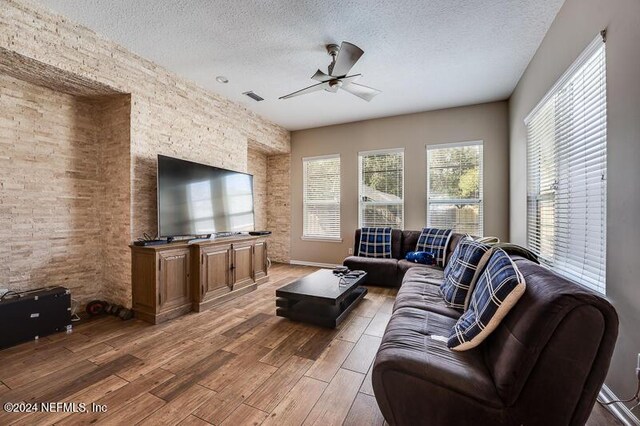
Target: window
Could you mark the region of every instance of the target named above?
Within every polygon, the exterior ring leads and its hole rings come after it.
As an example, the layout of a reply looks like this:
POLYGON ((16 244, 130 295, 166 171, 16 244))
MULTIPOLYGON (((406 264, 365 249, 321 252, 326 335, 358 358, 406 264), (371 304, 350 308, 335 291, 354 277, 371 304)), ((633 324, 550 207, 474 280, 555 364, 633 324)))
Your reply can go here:
POLYGON ((427 226, 437 228, 452 229, 456 232, 479 236, 483 236, 483 205, 482 201, 483 181, 483 145, 480 141, 455 144, 427 146, 427 226))
POLYGON ((404 150, 399 148, 394 150, 384 150, 359 153, 359 227, 389 227, 403 229, 404 219, 404 150))
POLYGON ((582 54, 529 115, 525 120, 527 132, 527 242, 530 249, 539 255, 542 262, 563 276, 602 293, 605 293, 606 227, 606 174, 607 116, 606 99, 605 45, 599 36, 582 54))
POLYGON ((340 155, 331 155, 321 157, 303 158, 303 238, 339 240, 341 235, 340 230, 340 155))

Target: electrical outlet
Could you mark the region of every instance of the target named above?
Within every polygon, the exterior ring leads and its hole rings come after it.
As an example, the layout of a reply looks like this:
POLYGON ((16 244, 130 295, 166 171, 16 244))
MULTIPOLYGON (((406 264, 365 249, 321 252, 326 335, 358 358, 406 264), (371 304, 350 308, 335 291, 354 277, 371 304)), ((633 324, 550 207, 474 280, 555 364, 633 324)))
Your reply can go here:
MULTIPOLYGON (((348 248, 348 254, 351 255, 353 254, 353 248, 348 248)), ((639 355, 640 357, 640 354, 639 355)))

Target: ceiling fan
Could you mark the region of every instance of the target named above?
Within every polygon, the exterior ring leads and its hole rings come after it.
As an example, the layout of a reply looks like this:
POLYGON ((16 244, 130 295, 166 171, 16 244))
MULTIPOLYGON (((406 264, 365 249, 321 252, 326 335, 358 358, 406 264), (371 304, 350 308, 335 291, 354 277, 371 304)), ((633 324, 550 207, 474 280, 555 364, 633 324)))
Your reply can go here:
POLYGON ((316 84, 281 97, 278 99, 286 99, 305 94, 323 90, 334 93, 341 89, 346 91, 366 101, 370 101, 382 91, 370 87, 355 83, 361 76, 361 73, 349 76, 347 74, 364 53, 362 49, 351 43, 343 41, 339 47, 336 43, 327 45, 328 54, 332 57, 332 61, 328 67, 328 74, 318 70, 311 78, 320 82, 316 84))

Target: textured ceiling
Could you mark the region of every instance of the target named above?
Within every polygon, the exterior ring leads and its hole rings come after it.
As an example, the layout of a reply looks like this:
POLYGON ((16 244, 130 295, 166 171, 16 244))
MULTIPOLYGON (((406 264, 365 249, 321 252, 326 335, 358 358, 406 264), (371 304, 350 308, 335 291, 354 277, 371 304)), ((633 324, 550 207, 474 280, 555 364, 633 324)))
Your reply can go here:
POLYGON ((255 112, 291 130, 506 99, 512 91, 564 0, 399 0, 391 1, 361 0, 240 0, 232 1, 210 0, 38 0, 45 6, 91 28, 133 51, 206 88, 242 103, 255 112), (325 71, 330 61, 324 45, 349 40, 366 52, 351 72, 364 74, 359 83, 377 88, 384 92, 368 103, 343 91, 334 94, 322 91, 286 100, 278 97, 313 84, 310 78, 319 67, 325 71), (250 89, 266 99, 259 104, 241 94, 250 89), (219 84, 214 78, 224 74, 229 80, 229 84, 219 84))

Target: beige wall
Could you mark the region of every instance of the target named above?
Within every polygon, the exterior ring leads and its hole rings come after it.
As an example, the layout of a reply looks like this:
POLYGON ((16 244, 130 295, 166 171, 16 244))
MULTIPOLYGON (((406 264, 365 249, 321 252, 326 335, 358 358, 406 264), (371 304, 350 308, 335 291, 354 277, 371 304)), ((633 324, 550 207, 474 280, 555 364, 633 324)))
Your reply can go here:
POLYGON ((405 148, 405 229, 422 229, 426 221, 426 145, 479 140, 484 141, 484 233, 508 240, 508 177, 508 110, 506 101, 486 104, 406 115, 292 132, 291 177, 291 258, 295 260, 333 264, 342 262, 353 242, 353 234, 358 224, 358 152, 362 151, 391 148, 405 148), (341 225, 342 243, 302 240, 302 158, 327 154, 341 154, 341 225))
POLYGON ((607 296, 615 306, 620 318, 619 338, 610 371, 606 382, 620 398, 633 393, 637 380, 635 376, 636 355, 640 350, 640 334, 637 329, 640 322, 640 290, 637 265, 640 251, 640 227, 637 222, 640 209, 640 166, 640 40, 640 2, 636 0, 566 0, 538 50, 521 79, 510 101, 511 189, 511 235, 514 242, 524 244, 526 240, 526 176, 523 172, 526 165, 526 135, 523 119, 603 27, 607 29, 606 57, 607 65, 608 141, 607 152, 608 181, 607 188, 607 296))
MULTIPOLYGON (((115 236, 113 242, 120 252, 119 261, 112 260, 119 272, 106 282, 105 292, 125 304, 130 304, 130 269, 127 243, 146 232, 154 235, 157 229, 156 198, 156 160, 158 153, 241 171, 252 169, 247 162, 254 158, 260 163, 252 166, 257 170, 265 164, 262 156, 247 157, 249 148, 275 158, 290 153, 290 135, 288 131, 264 119, 240 105, 202 88, 140 57, 84 27, 75 24, 28 1, 18 0, 0 0, 0 72, 15 78, 51 88, 56 92, 87 96, 114 94, 130 94, 130 118, 121 124, 126 125, 130 142, 119 164, 128 169, 129 181, 120 185, 129 190, 128 197, 111 197, 121 203, 109 226, 115 236)), ((288 245, 273 244, 271 254, 283 259, 287 259, 288 245)), ((2 240, 0 244, 0 257, 19 252, 20 248, 9 246, 2 240)), ((70 275, 61 274, 44 277, 51 284, 64 284, 70 275)), ((20 270, 27 275, 39 266, 35 261, 21 263, 20 270)), ((81 243, 77 250, 96 250, 95 239, 81 243)), ((16 287, 12 279, 0 277, 0 287, 16 287)), ((288 184, 280 186, 280 196, 288 198, 288 184)), ((280 224, 282 234, 288 236, 288 222, 280 224)), ((0 113, 0 120, 13 120, 2 109, 0 113)), ((41 232, 55 232, 54 227, 44 227, 41 232)), ((28 137, 18 149, 27 149, 28 137)), ((258 219, 265 223, 264 214, 259 211, 258 219)), ((52 126, 44 131, 57 131, 57 127, 52 126)))

